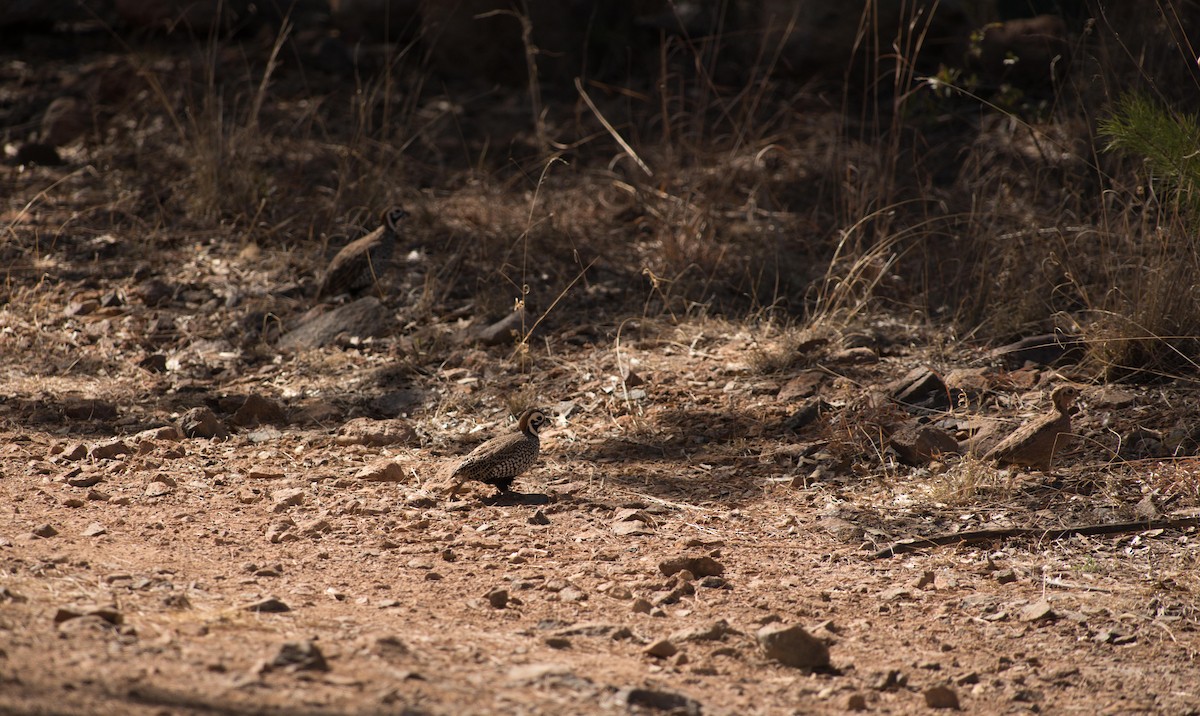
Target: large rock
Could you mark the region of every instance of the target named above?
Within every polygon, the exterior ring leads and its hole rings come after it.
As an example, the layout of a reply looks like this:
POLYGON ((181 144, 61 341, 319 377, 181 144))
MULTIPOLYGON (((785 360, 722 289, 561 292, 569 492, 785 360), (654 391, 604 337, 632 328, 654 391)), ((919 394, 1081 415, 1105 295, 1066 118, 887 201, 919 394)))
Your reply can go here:
POLYGON ((394 322, 390 313, 374 296, 368 296, 323 314, 307 319, 280 339, 279 346, 284 349, 295 350, 311 349, 327 345, 343 334, 352 337, 376 337, 386 333, 394 322))

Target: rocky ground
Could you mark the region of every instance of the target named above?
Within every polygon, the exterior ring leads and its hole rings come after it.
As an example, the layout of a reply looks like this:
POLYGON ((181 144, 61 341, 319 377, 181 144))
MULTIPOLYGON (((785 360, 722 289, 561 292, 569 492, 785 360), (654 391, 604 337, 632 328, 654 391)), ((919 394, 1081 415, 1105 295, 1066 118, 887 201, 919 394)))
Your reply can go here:
MULTIPOLYGON (((445 146, 422 136, 371 186, 319 127, 280 153, 269 198, 238 215, 235 191, 267 180, 204 185, 185 111, 164 97, 194 71, 159 47, 131 62, 46 52, 45 64, 7 58, 3 68, 5 110, 33 123, 58 79, 120 94, 128 102, 87 118, 83 138, 10 144, 1 171, 0 255, 6 260, 0 317, 0 712, 37 714, 628 713, 743 714, 842 713, 1200 713, 1197 389, 1187 378, 1105 385, 1069 346, 996 352, 924 319, 868 301, 810 324, 753 306, 711 312, 654 262, 679 257, 706 288, 776 236, 795 264, 814 264, 796 237, 825 215, 758 211, 701 214, 668 183, 645 189, 600 173, 530 184, 540 165, 439 178, 439 162, 466 147, 484 157, 494 123, 528 114, 521 98, 448 116, 439 97, 411 111, 445 146), (355 191, 363 207, 400 197, 413 214, 413 236, 371 297, 314 308, 314 276, 362 217, 344 215, 355 191), (442 488, 456 460, 533 404, 550 411, 540 463, 504 498, 480 484, 451 499, 442 488), (1049 389, 1067 380, 1082 386, 1070 441, 1049 473, 1002 469, 971 455, 1047 409, 1049 389)), ((265 104, 263 115, 291 130, 300 102, 265 104)), ((757 187, 763 167, 746 161, 733 180, 757 187)), ((303 84, 285 71, 267 84, 285 95, 303 84)), ((363 141, 352 148, 369 160, 393 145, 363 141)), ((248 135, 231 132, 228 141, 255 157, 248 135)), ((786 175, 776 190, 803 194, 786 175)))

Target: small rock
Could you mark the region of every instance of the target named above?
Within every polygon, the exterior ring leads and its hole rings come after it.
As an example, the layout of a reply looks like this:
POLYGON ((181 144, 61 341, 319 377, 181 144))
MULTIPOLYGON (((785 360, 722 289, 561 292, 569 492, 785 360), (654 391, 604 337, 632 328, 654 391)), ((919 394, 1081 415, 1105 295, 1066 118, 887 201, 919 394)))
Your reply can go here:
POLYGON ((302 488, 291 488, 276 491, 272 493, 273 505, 272 510, 275 512, 281 512, 286 511, 288 507, 297 506, 304 502, 306 491, 302 488))
POLYGON ((144 494, 147 497, 161 497, 171 493, 174 487, 164 481, 154 480, 145 487, 144 494))
POLYGON ((259 613, 280 613, 289 612, 290 608, 285 602, 274 597, 270 597, 245 605, 244 610, 259 613))
POLYGON ((937 685, 924 690, 923 695, 926 705, 931 708, 940 709, 960 709, 960 704, 959 699, 956 691, 950 685, 937 685))
POLYGON ((108 459, 123 455, 129 454, 133 452, 132 448, 121 439, 113 439, 93 446, 89 452, 89 456, 95 459, 108 459))
POLYGON ((382 459, 371 463, 360 469, 355 475, 356 479, 365 481, 382 482, 400 482, 405 480, 404 468, 398 463, 391 459, 382 459))
POLYGON ((923 466, 945 454, 956 454, 960 451, 957 441, 948 433, 934 426, 909 423, 890 436, 888 443, 896 453, 902 463, 911 466, 923 466))
POLYGON ((814 669, 827 667, 829 663, 829 650, 825 643, 810 634, 798 625, 768 624, 757 631, 757 639, 767 657, 788 666, 814 669))
POLYGON ((588 600, 587 594, 581 590, 573 586, 567 586, 558 592, 558 597, 561 602, 580 602, 588 600))
POLYGON ((643 651, 647 655, 659 658, 668 658, 678 653, 678 649, 674 643, 669 639, 659 639, 646 647, 643 651))
POLYGON ((37 537, 45 539, 53 537, 58 534, 58 530, 48 523, 39 526, 32 531, 32 534, 37 537))
POLYGON ((57 457, 62 460, 67 461, 77 461, 87 456, 87 448, 81 443, 72 443, 63 450, 57 457))
POLYGON ((633 601, 631 607, 631 611, 635 613, 649 614, 653 608, 653 604, 649 601, 643 598, 638 598, 633 601))
POLYGON ((653 534, 652 530, 648 527, 647 523, 640 520, 623 520, 618 521, 613 524, 612 530, 615 535, 622 536, 648 535, 653 534))
POLYGON ((912 369, 904 377, 888 386, 896 400, 904 405, 932 410, 941 411, 948 409, 951 405, 949 390, 943 380, 935 371, 923 366, 912 369))
POLYGON ((97 537, 106 534, 107 531, 105 526, 98 522, 90 522, 81 534, 86 537, 97 537))
POLYGON ((666 711, 679 716, 699 716, 702 712, 701 704, 695 700, 678 693, 644 688, 628 688, 619 691, 616 698, 619 703, 623 703, 627 708, 640 707, 662 711, 666 711))
POLYGON ((509 592, 505 589, 494 589, 485 595, 490 605, 496 609, 505 609, 509 601, 509 592))
POLYGON ((91 487, 103 481, 103 475, 96 473, 84 473, 67 478, 66 483, 73 487, 91 487))
POLYGON ((197 407, 188 411, 180 418, 179 426, 185 436, 192 438, 213 438, 224 439, 229 436, 228 430, 212 410, 206 407, 197 407))
POLYGON ((321 518, 315 518, 299 525, 298 528, 301 533, 308 535, 313 535, 330 532, 334 529, 328 520, 321 518))
POLYGON ((420 441, 419 435, 409 422, 400 418, 377 420, 366 418, 356 418, 343 425, 334 440, 338 445, 363 445, 369 447, 380 447, 396 444, 414 444, 420 441))
POLYGON ((857 712, 865 711, 867 708, 867 702, 864 695, 856 692, 849 695, 846 700, 846 711, 857 712))
POLYGON ((303 642, 289 642, 282 644, 277 654, 270 662, 270 666, 295 670, 329 671, 329 667, 323 655, 313 642, 309 641, 303 642))
POLYGON ((387 660, 391 660, 410 655, 411 650, 403 640, 393 635, 385 635, 375 639, 371 650, 373 654, 387 660))
POLYGON ((63 408, 63 416, 73 420, 111 420, 117 416, 117 409, 115 405, 99 399, 76 399, 68 399, 63 408))
POLYGON ((681 571, 686 570, 696 577, 721 576, 724 571, 724 566, 711 557, 702 556, 698 557, 677 557, 662 561, 658 566, 660 571, 666 576, 671 576, 681 571))
POLYGON ((544 643, 549 647, 555 649, 563 649, 570 648, 571 642, 569 638, 558 636, 550 636, 545 638, 544 643))
POLYGON ((527 523, 534 525, 547 525, 552 524, 550 520, 541 509, 537 509, 533 515, 528 518, 527 523))
POLYGON ((257 394, 248 395, 244 402, 233 415, 231 420, 233 424, 244 427, 250 427, 268 423, 274 424, 286 422, 285 412, 278 402, 257 394))
POLYGON ((1043 599, 1030 604, 1023 608, 1020 614, 1020 621, 1028 622, 1057 619, 1057 615, 1051 606, 1046 600, 1043 599))
POLYGON ((287 541, 299 540, 299 536, 291 532, 291 528, 295 526, 294 521, 286 517, 272 523, 267 529, 266 536, 270 543, 275 544, 287 541))
POLYGON ((726 620, 722 619, 710 625, 688 629, 680 630, 671 634, 670 639, 676 642, 711 641, 718 641, 723 639, 727 634, 734 633, 726 620))
POLYGON ((998 571, 993 575, 996 581, 1000 584, 1009 584, 1017 581, 1017 576, 1014 570, 1010 568, 1006 568, 998 571))

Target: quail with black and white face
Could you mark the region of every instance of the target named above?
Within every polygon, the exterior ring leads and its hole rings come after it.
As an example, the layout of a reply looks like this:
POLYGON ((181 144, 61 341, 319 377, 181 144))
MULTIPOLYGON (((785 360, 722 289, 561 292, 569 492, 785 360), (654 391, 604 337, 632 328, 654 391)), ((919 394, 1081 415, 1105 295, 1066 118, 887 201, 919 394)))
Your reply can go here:
POLYGON ((398 206, 392 206, 382 214, 380 227, 342 248, 331 261, 322 279, 316 296, 317 300, 342 294, 357 294, 376 285, 391 260, 399 234, 399 224, 410 214, 398 206))
POLYGON ((1060 385, 1054 389, 1051 395, 1053 410, 1024 425, 986 453, 983 459, 994 461, 1001 465, 1013 465, 1047 471, 1051 469, 1055 452, 1062 449, 1071 436, 1070 410, 1074 401, 1081 393, 1075 385, 1060 385))
POLYGON ((516 430, 493 438, 476 447, 457 465, 451 476, 450 495, 455 494, 465 480, 474 480, 493 485, 502 493, 509 492, 516 477, 526 472, 535 465, 540 452, 539 430, 547 421, 547 414, 542 409, 532 408, 524 411, 519 417, 516 430))

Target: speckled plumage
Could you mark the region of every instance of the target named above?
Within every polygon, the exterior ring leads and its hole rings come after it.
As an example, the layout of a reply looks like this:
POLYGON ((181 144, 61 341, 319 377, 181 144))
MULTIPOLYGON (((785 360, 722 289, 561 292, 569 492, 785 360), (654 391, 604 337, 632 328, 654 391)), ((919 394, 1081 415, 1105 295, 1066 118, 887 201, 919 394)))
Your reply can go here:
POLYGON ((540 451, 539 429, 546 422, 546 415, 542 410, 534 408, 522 412, 516 430, 493 438, 476 447, 460 462, 451 475, 452 493, 466 480, 475 480, 496 486, 502 493, 510 490, 514 479, 534 466, 540 451))
POLYGON ((1050 412, 1021 427, 986 453, 984 459, 993 460, 1002 465, 1015 465, 1047 471, 1051 468, 1055 452, 1063 447, 1071 434, 1070 408, 1080 392, 1074 385, 1060 385, 1053 390, 1051 397, 1054 409, 1050 412))
POLYGON ((380 227, 342 248, 331 261, 318 289, 317 299, 344 293, 354 294, 374 286, 386 268, 394 251, 399 231, 398 224, 409 214, 399 206, 392 206, 383 213, 380 227))

